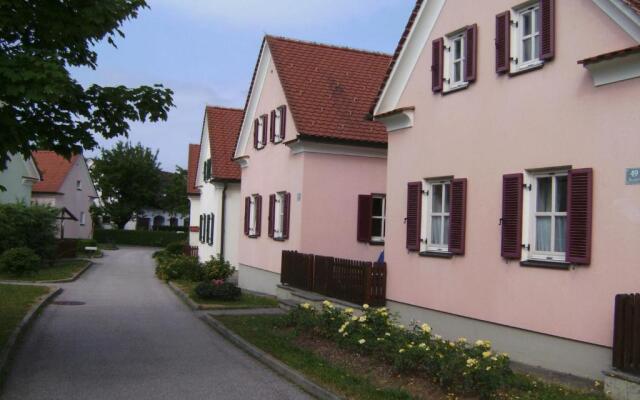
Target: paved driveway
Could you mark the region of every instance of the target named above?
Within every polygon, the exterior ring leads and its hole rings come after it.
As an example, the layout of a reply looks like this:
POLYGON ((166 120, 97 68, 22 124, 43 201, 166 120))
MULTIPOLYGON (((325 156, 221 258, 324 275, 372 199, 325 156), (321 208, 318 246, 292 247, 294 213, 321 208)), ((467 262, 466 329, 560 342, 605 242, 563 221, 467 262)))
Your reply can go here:
POLYGON ((102 399, 308 399, 306 394, 230 344, 200 321, 168 288, 155 278, 151 250, 142 248, 124 248, 117 251, 110 251, 78 281, 64 285, 64 291, 55 301, 81 301, 84 305, 49 305, 30 330, 14 361, 1 398, 15 400, 45 399, 49 400, 102 399))

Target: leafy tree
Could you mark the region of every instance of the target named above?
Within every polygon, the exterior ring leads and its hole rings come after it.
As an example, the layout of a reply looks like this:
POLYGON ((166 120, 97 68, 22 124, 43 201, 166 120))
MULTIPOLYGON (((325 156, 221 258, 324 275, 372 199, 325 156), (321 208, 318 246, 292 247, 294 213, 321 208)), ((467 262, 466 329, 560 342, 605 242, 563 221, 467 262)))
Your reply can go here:
POLYGON ((186 215, 189 211, 189 205, 188 198, 186 194, 187 188, 187 170, 177 166, 175 173, 166 173, 165 181, 161 197, 158 204, 161 209, 166 211, 171 215, 181 214, 186 215))
POLYGON ((172 91, 159 85, 130 88, 124 86, 104 87, 95 84, 85 88, 70 76, 69 67, 97 68, 97 55, 92 46, 104 39, 115 48, 115 37, 124 37, 121 27, 124 22, 136 18, 139 10, 148 7, 145 0, 68 0, 60 1, 38 0, 0 0, 0 130, 2 137, 0 144, 0 171, 6 168, 9 154, 21 153, 27 157, 36 148, 52 150, 67 157, 84 149, 94 149, 97 145, 94 135, 99 134, 106 138, 128 136, 130 122, 166 120, 169 109, 173 106, 172 91))
POLYGON ((102 149, 100 157, 95 159, 91 171, 92 177, 100 193, 104 206, 104 213, 110 216, 113 222, 121 229, 136 214, 140 213, 144 208, 156 205, 162 181, 160 168, 157 158, 158 153, 137 143, 134 147, 131 143, 119 141, 111 150, 102 149))

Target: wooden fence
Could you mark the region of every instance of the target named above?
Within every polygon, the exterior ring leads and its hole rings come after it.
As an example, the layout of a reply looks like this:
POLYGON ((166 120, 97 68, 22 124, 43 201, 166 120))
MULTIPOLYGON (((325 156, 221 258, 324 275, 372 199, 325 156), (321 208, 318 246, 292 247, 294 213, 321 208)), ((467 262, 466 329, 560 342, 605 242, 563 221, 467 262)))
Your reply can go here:
POLYGON ((613 355, 613 367, 625 372, 640 375, 640 293, 634 294, 620 294, 616 296, 615 301, 614 332, 613 355))
POLYGON ((184 255, 194 257, 198 257, 198 248, 197 246, 193 246, 185 245, 184 250, 184 255))
POLYGON ((282 258, 281 283, 305 290, 313 291, 326 296, 351 302, 357 304, 367 304, 375 306, 384 306, 386 299, 386 264, 305 254, 292 251, 283 251, 282 258))
POLYGON ((78 239, 57 239, 56 242, 56 247, 55 258, 76 258, 77 254, 78 239))

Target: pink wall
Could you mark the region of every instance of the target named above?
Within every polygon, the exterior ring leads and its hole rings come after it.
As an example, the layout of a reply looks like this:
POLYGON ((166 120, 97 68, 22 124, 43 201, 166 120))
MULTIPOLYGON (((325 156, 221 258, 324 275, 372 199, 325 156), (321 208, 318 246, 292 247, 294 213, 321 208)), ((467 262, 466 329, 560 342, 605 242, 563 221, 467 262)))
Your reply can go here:
POLYGON ((640 166, 640 114, 637 109, 640 98, 640 79, 594 88, 589 72, 575 62, 580 59, 633 45, 634 41, 590 1, 557 1, 557 27, 556 58, 542 69, 514 77, 496 76, 494 69, 494 40, 495 15, 515 5, 518 1, 496 0, 481 6, 477 0, 457 0, 446 3, 398 105, 416 107, 414 127, 389 134, 387 205, 388 223, 386 253, 389 271, 387 292, 389 299, 455 314, 606 346, 612 342, 612 310, 615 293, 640 291, 640 256, 637 250, 640 236, 640 186, 624 186, 625 168, 640 166), (591 266, 568 271, 523 268, 516 262, 507 263, 500 256, 501 179, 503 174, 518 172, 528 169, 566 165, 594 168, 593 245, 591 266), (468 178, 466 255, 450 259, 424 258, 405 250, 406 184, 420 179, 448 175, 468 178), (433 39, 471 23, 479 25, 478 81, 465 90, 445 96, 431 94, 430 45, 433 39))
MULTIPOLYGON (((383 247, 358 244, 356 240, 356 215, 358 194, 377 192, 385 193, 385 160, 361 157, 313 154, 307 153, 292 155, 291 149, 282 143, 275 145, 269 142, 263 150, 255 151, 252 137, 246 149, 249 160, 249 166, 242 169, 241 198, 243 203, 240 218, 244 218, 244 198, 252 194, 262 194, 262 235, 257 239, 247 238, 241 229, 239 248, 239 263, 280 273, 281 250, 295 250, 349 258, 376 259, 383 247), (268 196, 279 191, 291 192, 290 234, 288 240, 281 242, 268 237, 268 196)), ((257 107, 256 115, 269 114, 272 109, 287 103, 273 63, 271 63, 257 107)), ((292 141, 297 135, 290 109, 287 115, 286 141, 292 141)))

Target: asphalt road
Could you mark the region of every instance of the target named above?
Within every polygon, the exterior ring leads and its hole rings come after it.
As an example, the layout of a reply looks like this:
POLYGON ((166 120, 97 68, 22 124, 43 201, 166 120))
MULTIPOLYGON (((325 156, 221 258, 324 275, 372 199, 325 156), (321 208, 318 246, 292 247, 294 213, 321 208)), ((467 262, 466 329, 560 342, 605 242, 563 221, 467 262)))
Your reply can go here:
POLYGON ((308 395, 226 341, 202 322, 163 284, 155 278, 151 250, 142 248, 123 248, 117 251, 109 251, 78 281, 64 285, 64 292, 55 300, 86 303, 82 305, 49 305, 28 332, 14 360, 1 398, 9 400, 140 399, 262 399, 309 399, 308 395))

